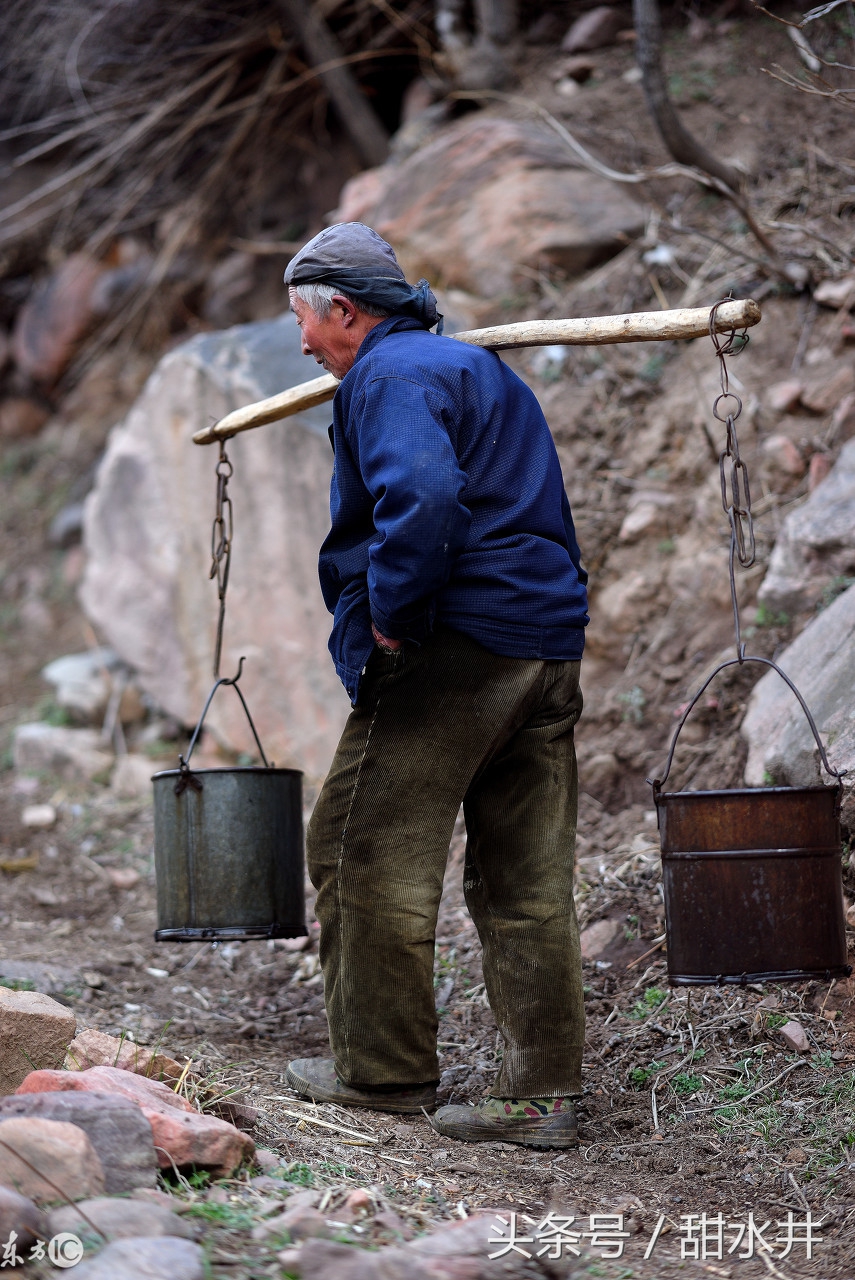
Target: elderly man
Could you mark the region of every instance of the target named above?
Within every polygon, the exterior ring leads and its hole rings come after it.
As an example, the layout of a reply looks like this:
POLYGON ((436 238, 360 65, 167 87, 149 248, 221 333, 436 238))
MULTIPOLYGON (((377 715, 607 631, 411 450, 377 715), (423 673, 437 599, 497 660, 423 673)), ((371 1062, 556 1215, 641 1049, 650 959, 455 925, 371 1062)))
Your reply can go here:
POLYGON ((342 380, 333 404, 332 529, 320 552, 321 590, 334 619, 330 651, 354 706, 309 826, 306 857, 314 886, 333 1060, 292 1061, 287 1074, 291 1087, 307 1098, 406 1113, 435 1107, 438 1074, 433 974, 436 922, 452 830, 462 802, 467 826, 464 897, 481 939, 486 990, 503 1042, 502 1061, 490 1095, 476 1106, 443 1106, 432 1121, 441 1134, 467 1140, 502 1140, 540 1147, 567 1147, 577 1142, 573 1097, 580 1094, 584 1017, 578 933, 572 891, 577 797, 574 728, 581 711, 579 668, 587 619, 585 581, 556 451, 536 397, 496 354, 430 332, 440 318, 426 281, 408 285, 391 247, 367 226, 351 222, 322 231, 293 258, 285 276, 305 352, 342 380))

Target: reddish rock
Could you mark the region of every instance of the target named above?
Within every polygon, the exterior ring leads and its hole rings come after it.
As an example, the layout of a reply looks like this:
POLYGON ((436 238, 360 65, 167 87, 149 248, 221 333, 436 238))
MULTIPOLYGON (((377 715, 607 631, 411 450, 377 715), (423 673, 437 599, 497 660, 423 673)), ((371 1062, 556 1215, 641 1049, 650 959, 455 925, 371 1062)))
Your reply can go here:
POLYGON ((87 254, 79 253, 69 257, 50 278, 39 285, 18 313, 13 336, 13 354, 19 369, 31 378, 46 384, 53 384, 68 366, 80 341, 90 328, 96 315, 93 299, 95 288, 102 273, 102 266, 87 254))
POLYGON ((18 1117, 34 1117, 76 1125, 87 1134, 101 1162, 104 1172, 105 1189, 108 1195, 120 1195, 143 1187, 154 1187, 157 1176, 157 1158, 150 1124, 136 1104, 116 1094, 100 1093, 53 1092, 20 1094, 0 1099, 0 1121, 18 1117))
POLYGON ((808 485, 810 493, 817 488, 829 474, 833 465, 833 460, 828 454, 817 452, 810 457, 808 485))
POLYGON ((812 384, 802 393, 802 402, 807 409, 816 414, 831 413, 845 397, 855 389, 855 371, 850 364, 845 364, 835 372, 832 376, 812 384))
POLYGON ((838 444, 845 442, 855 433, 855 393, 851 393, 843 397, 836 407, 832 416, 830 431, 830 438, 838 444))
POLYGON ((790 379, 772 385, 767 389, 766 397, 769 408, 775 412, 784 413, 794 412, 798 406, 805 385, 799 380, 790 379))
MULTIPOLYGON (((0 1186, 0 1246, 8 1241, 14 1231, 17 1238, 19 1251, 28 1249, 38 1238, 48 1239, 47 1218, 32 1200, 5 1186, 0 1186)), ((0 1154, 0 1165, 2 1165, 2 1154, 0 1154)))
POLYGON ((803 1026, 795 1020, 791 1020, 779 1028, 779 1034, 789 1049, 795 1052, 809 1052, 810 1044, 803 1026))
POLYGON ((325 1218, 317 1209, 303 1205, 297 1205, 287 1209, 283 1213, 259 1223, 253 1230, 253 1239, 262 1240, 269 1236, 287 1236, 295 1242, 303 1239, 328 1236, 330 1231, 325 1218))
POLYGON ((44 994, 34 991, 17 991, 0 985, 0 1095, 12 1093, 33 1068, 56 1067, 62 1062, 68 1045, 75 1033, 76 1019, 72 1011, 44 994))
POLYGON ((368 222, 393 244, 408 278, 422 275, 484 298, 496 298, 508 292, 519 278, 547 264, 574 275, 620 251, 643 227, 642 207, 608 181, 577 168, 569 150, 537 124, 472 114, 445 129, 398 165, 388 165, 361 176, 344 187, 335 220, 368 222))
POLYGON ((617 9, 610 6, 599 6, 578 17, 562 39, 561 50, 567 53, 579 53, 603 47, 614 43, 618 32, 627 25, 624 15, 617 9))
MULTIPOLYGON (((78 1034, 69 1046, 66 1059, 66 1069, 81 1070, 97 1066, 110 1066, 144 1076, 156 1081, 177 1082, 181 1076, 183 1068, 174 1059, 128 1040, 110 1036, 93 1028, 86 1028, 78 1034)), ((129 888, 138 883, 140 877, 137 872, 133 881, 119 881, 111 872, 132 869, 108 869, 109 880, 115 887, 129 888)))
POLYGON ((36 435, 46 423, 50 415, 44 407, 28 397, 15 396, 4 399, 0 404, 0 437, 10 439, 24 438, 36 435))
POLYGON ((198 1166, 210 1169, 218 1176, 225 1176, 254 1153, 254 1144, 250 1138, 225 1121, 198 1112, 184 1099, 162 1084, 131 1072, 105 1066, 98 1066, 81 1071, 37 1071, 30 1074, 17 1090, 18 1094, 81 1090, 79 1091, 117 1093, 137 1103, 151 1126, 160 1166, 164 1168, 198 1166))
POLYGON ((765 461, 772 470, 780 472, 787 476, 798 477, 804 474, 805 468, 805 460, 796 445, 787 436, 777 434, 769 437, 764 441, 762 448, 765 461))
POLYGON ((36 1201, 45 1202, 60 1200, 64 1196, 72 1200, 103 1194, 105 1188, 102 1164, 88 1136, 77 1126, 64 1122, 48 1120, 37 1117, 22 1117, 0 1121, 0 1183, 36 1201))

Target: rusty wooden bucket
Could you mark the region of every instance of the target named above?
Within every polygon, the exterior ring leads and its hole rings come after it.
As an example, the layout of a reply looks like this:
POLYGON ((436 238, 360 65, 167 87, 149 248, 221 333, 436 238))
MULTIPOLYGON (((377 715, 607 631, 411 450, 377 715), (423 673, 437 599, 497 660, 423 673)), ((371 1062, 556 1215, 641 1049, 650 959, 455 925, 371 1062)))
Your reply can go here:
POLYGON ((718 666, 689 705, 675 731, 663 777, 652 781, 661 841, 669 984, 676 985, 741 984, 835 978, 849 975, 842 890, 840 815, 841 775, 831 768, 814 722, 800 693, 782 670, 766 659, 743 657, 718 666), (746 661, 758 662, 776 670, 795 693, 809 721, 826 771, 837 780, 835 785, 664 793, 680 731, 699 697, 722 668, 746 661))

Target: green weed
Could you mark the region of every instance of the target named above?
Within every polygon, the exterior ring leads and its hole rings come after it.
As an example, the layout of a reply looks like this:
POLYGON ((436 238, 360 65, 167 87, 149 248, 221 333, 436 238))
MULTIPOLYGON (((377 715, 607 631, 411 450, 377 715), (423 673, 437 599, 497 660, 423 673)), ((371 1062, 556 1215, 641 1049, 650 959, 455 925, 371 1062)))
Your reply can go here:
POLYGON ((768 608, 762 603, 756 608, 755 623, 757 627, 784 627, 788 625, 790 620, 789 614, 784 611, 775 611, 768 608))
POLYGON ((680 1073, 673 1078, 671 1083, 674 1090, 678 1095, 685 1096, 689 1096, 701 1091, 704 1087, 705 1082, 701 1076, 693 1075, 686 1073, 680 1073))
POLYGON ((628 1017, 638 1020, 642 1020, 661 1007, 668 998, 668 992, 656 987, 651 987, 645 991, 642 1000, 637 1002, 628 1013, 628 1017))
POLYGON ((640 1089, 646 1085, 655 1075, 659 1071, 665 1066, 664 1062, 652 1061, 648 1067, 636 1067, 630 1073, 629 1079, 634 1088, 640 1089))

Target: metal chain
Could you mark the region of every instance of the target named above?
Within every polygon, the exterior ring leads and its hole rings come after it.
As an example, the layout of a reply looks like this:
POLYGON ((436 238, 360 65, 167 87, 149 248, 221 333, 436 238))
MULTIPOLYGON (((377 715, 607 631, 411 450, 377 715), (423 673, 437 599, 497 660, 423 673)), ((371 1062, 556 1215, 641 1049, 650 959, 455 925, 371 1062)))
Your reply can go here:
POLYGON ((221 439, 219 457, 216 469, 217 484, 216 493, 216 509, 212 529, 211 543, 212 563, 208 579, 217 579, 219 603, 219 614, 213 668, 214 679, 219 679, 225 614, 226 596, 229 578, 233 532, 233 512, 231 500, 228 495, 228 484, 233 474, 233 466, 226 452, 225 441, 221 439))
POLYGON ((726 356, 741 354, 749 340, 747 331, 737 335, 734 329, 724 338, 716 332, 717 309, 728 299, 720 299, 710 310, 710 334, 719 363, 721 392, 713 402, 713 416, 726 425, 725 449, 719 454, 719 465, 722 505, 731 529, 729 564, 731 595, 734 620, 737 658, 740 663, 744 660, 746 646, 742 643, 735 574, 735 560, 744 568, 750 568, 755 562, 755 540, 748 471, 740 455, 736 423, 742 412, 742 400, 730 387, 726 356), (727 459, 730 463, 728 475, 727 459))

